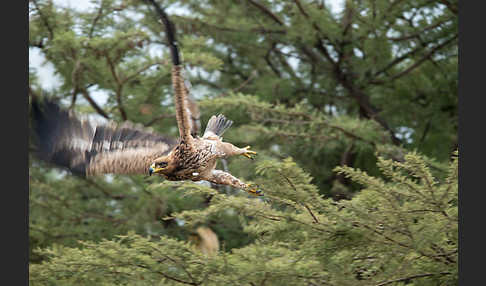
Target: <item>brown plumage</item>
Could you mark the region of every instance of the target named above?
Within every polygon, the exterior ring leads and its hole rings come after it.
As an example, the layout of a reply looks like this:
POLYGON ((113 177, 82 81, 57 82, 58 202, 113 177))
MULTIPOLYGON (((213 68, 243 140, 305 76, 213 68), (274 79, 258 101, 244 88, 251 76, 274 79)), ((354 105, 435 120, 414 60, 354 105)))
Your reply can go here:
POLYGON ((205 131, 202 137, 192 137, 190 129, 190 118, 187 106, 187 99, 188 93, 185 87, 180 66, 174 66, 172 70, 172 81, 174 92, 176 115, 180 135, 179 144, 172 149, 169 153, 154 160, 149 169, 150 174, 158 174, 164 176, 166 179, 175 181, 182 180, 189 180, 196 181, 205 180, 218 184, 229 185, 246 191, 252 194, 261 196, 262 192, 255 188, 246 184, 237 178, 226 172, 219 170, 214 170, 218 159, 238 155, 242 155, 250 159, 256 152, 249 150, 249 146, 242 148, 237 147, 229 143, 222 141, 222 134, 232 125, 232 121, 225 118, 224 115, 212 116, 209 121, 205 131))
POLYGON ((222 115, 212 116, 202 137, 196 136, 199 129, 199 111, 196 104, 188 95, 188 89, 181 74, 181 66, 175 66, 172 71, 176 115, 180 136, 178 141, 155 133, 131 122, 99 124, 78 118, 70 111, 63 110, 51 100, 40 101, 36 98, 32 98, 33 131, 37 142, 37 154, 40 159, 70 169, 73 173, 85 176, 104 174, 159 174, 170 180, 188 180, 197 181, 204 180, 245 190, 254 195, 262 195, 260 191, 226 172, 214 169, 218 158, 240 155, 250 158, 256 154, 247 147, 241 148, 222 141, 222 135, 233 123, 222 115))
POLYGON ((82 121, 65 111, 60 110, 57 104, 46 102, 46 110, 42 110, 40 104, 33 97, 32 112, 34 119, 34 132, 38 141, 37 153, 41 159, 66 167, 76 173, 84 175, 92 175, 109 173, 122 174, 153 173, 161 175, 170 180, 205 180, 218 184, 228 185, 245 190, 254 195, 262 195, 261 191, 246 184, 229 173, 215 169, 217 159, 237 155, 241 155, 250 158, 257 153, 246 148, 239 148, 222 140, 222 133, 233 124, 222 115, 211 117, 203 137, 198 137, 199 123, 199 110, 189 96, 189 88, 184 82, 174 27, 164 10, 154 1, 149 1, 154 7, 165 27, 167 39, 171 52, 173 66, 172 71, 172 81, 177 122, 180 137, 177 143, 170 139, 139 128, 123 124, 93 125, 86 121, 82 121))
POLYGON ((219 250, 219 241, 217 236, 210 228, 201 226, 197 228, 195 232, 190 234, 189 240, 195 244, 196 249, 209 256, 212 256, 217 254, 219 250))
POLYGON ((185 84, 181 74, 182 66, 173 66, 172 71, 172 82, 174 93, 174 101, 176 112, 176 117, 180 135, 181 140, 188 143, 188 147, 191 147, 191 142, 192 138, 191 131, 191 120, 190 116, 187 102, 188 98, 188 90, 185 84))
POLYGON ((168 153, 176 143, 174 139, 157 134, 148 129, 130 122, 126 122, 119 124, 112 122, 105 124, 99 124, 89 120, 76 117, 72 112, 62 109, 52 100, 46 99, 41 102, 37 98, 33 98, 31 111, 32 119, 32 129, 36 155, 41 159, 50 163, 70 169, 73 173, 83 176, 106 174, 147 174, 148 167, 154 159, 168 153))

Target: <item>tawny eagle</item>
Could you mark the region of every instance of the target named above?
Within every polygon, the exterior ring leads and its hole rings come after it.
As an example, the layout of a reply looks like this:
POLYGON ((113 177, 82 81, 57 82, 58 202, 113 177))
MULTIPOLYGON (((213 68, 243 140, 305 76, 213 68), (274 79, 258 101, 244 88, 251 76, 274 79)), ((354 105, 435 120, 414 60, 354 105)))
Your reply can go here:
POLYGON ((260 190, 243 182, 229 173, 215 169, 218 158, 240 155, 250 158, 257 153, 246 148, 239 148, 230 143, 222 141, 222 135, 233 123, 222 115, 212 116, 202 137, 197 136, 198 127, 193 113, 198 111, 195 107, 190 105, 187 88, 182 77, 180 65, 174 65, 172 69, 172 82, 174 93, 176 116, 180 136, 177 140, 149 131, 141 126, 128 122, 117 124, 113 122, 102 125, 97 125, 87 120, 83 120, 75 116, 72 112, 62 109, 54 102, 47 100, 41 104, 38 99, 32 98, 33 128, 37 138, 37 153, 40 158, 46 161, 69 168, 73 173, 89 176, 103 174, 155 174, 160 175, 169 180, 189 180, 196 181, 205 180, 216 184, 229 185, 259 196, 263 195, 260 190))

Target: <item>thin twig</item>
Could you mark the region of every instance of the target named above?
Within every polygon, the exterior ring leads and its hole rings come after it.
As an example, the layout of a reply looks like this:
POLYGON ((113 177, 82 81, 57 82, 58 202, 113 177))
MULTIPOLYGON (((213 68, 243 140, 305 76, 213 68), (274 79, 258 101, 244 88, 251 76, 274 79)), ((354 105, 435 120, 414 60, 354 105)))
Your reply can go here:
POLYGON ((94 30, 95 27, 100 18, 101 18, 103 10, 103 3, 101 0, 100 5, 98 11, 98 12, 91 25, 90 31, 89 31, 88 36, 89 38, 93 38, 92 37, 94 30))
POLYGON ((252 0, 246 0, 254 6, 261 10, 262 12, 268 16, 274 21, 280 25, 283 26, 284 24, 278 17, 263 5, 259 3, 252 0))
POLYGON ((143 125, 146 127, 148 127, 152 125, 158 121, 162 119, 169 118, 174 118, 175 116, 175 114, 164 114, 160 115, 154 118, 148 122, 143 125))
MULTIPOLYGON (((232 93, 236 93, 237 92, 246 86, 252 79, 256 77, 257 73, 256 71, 253 71, 249 77, 239 86, 238 87, 231 90, 232 93)), ((227 96, 228 93, 222 93, 218 96, 227 96)))

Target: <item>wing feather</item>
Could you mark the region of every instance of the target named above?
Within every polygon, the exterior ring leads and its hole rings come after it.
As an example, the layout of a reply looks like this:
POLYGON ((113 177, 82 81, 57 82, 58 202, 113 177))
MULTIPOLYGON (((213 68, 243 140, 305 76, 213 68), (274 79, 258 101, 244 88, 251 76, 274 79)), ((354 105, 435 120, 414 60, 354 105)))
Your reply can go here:
POLYGON ((194 137, 198 136, 201 129, 200 116, 200 111, 197 103, 193 97, 192 96, 190 92, 192 85, 185 75, 185 73, 182 74, 182 75, 184 79, 184 83, 186 91, 186 109, 188 113, 190 118, 190 122, 191 134, 194 137))
POLYGON ((191 134, 191 121, 188 110, 187 97, 188 99, 187 93, 188 91, 185 85, 184 80, 181 74, 182 70, 182 66, 178 65, 174 65, 172 69, 172 81, 174 92, 174 98, 176 113, 176 117, 180 136, 181 140, 185 142, 188 147, 192 145, 193 138, 191 134))
POLYGON ((77 117, 73 113, 61 109, 58 104, 50 100, 45 100, 41 103, 37 101, 32 102, 33 135, 36 140, 36 154, 40 159, 53 164, 70 169, 74 173, 79 175, 118 174, 146 174, 150 163, 156 158, 168 153, 176 143, 174 139, 162 136, 133 123, 127 122, 119 124, 112 122, 105 124, 97 124, 87 119, 83 120, 77 117))

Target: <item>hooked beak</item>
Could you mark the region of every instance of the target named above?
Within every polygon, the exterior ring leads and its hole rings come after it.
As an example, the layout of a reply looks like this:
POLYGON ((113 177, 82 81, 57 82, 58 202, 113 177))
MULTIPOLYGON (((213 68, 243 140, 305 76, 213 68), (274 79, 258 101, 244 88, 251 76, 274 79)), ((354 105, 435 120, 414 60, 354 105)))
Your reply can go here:
POLYGON ((149 176, 150 176, 154 173, 158 173, 162 171, 164 169, 162 168, 156 168, 155 163, 153 163, 149 168, 149 176))

